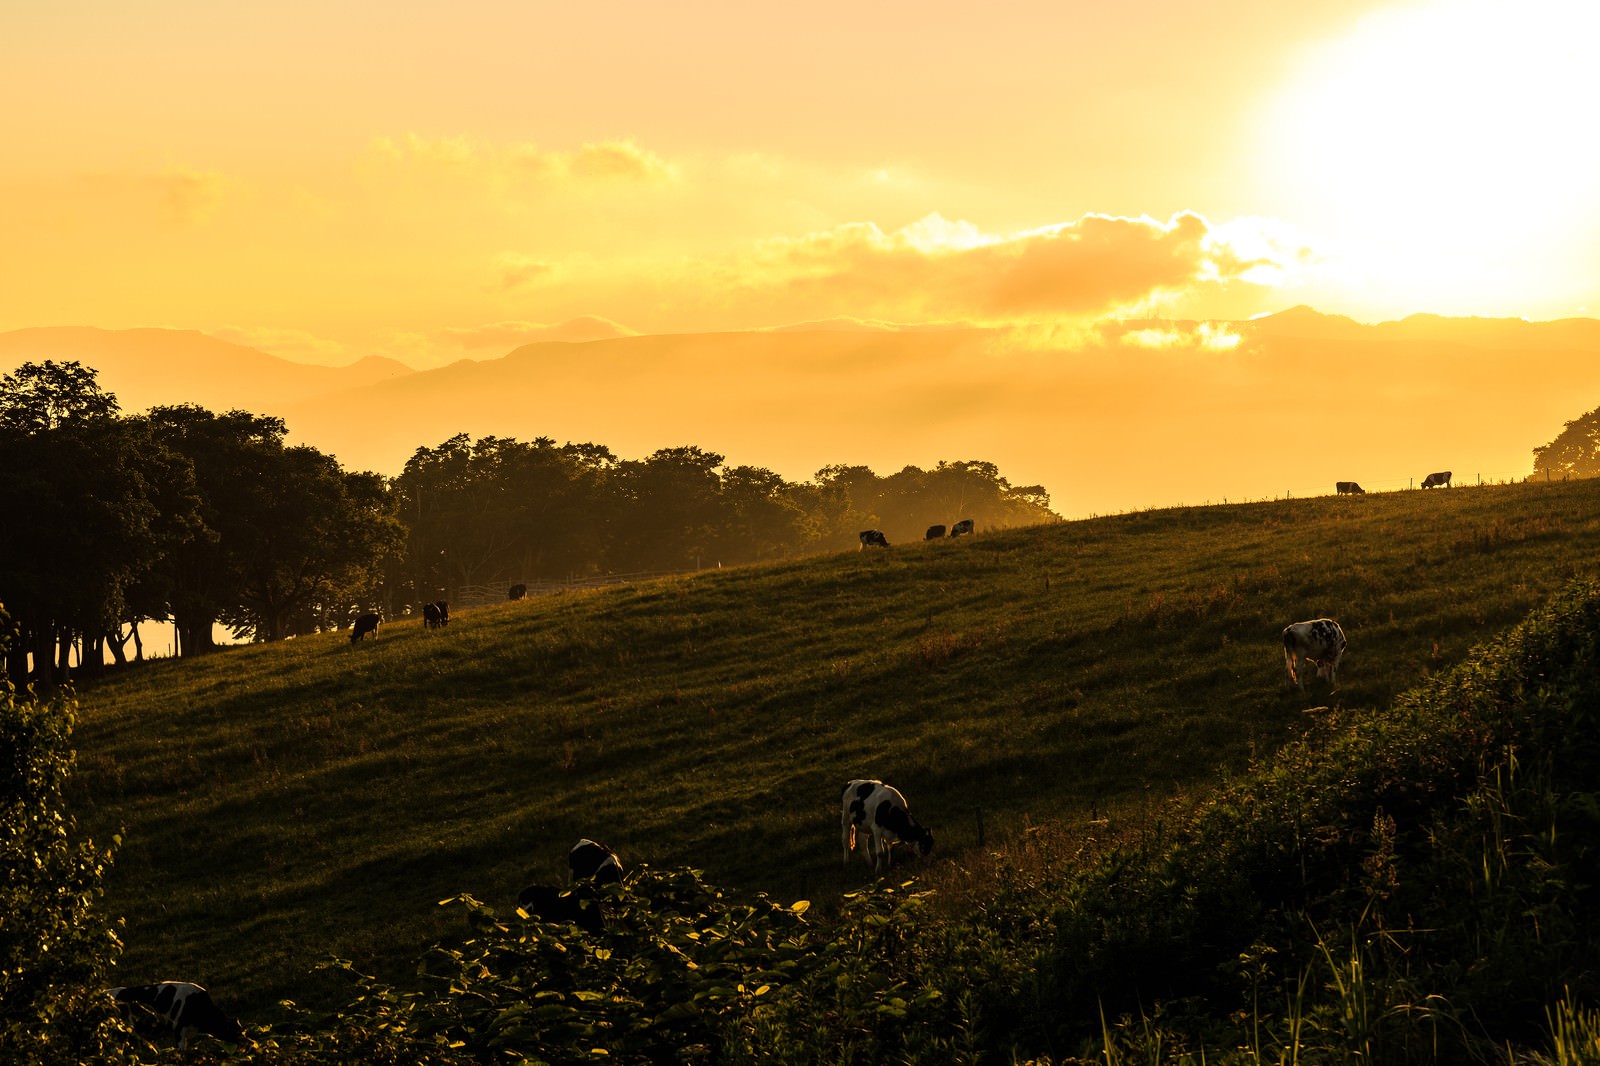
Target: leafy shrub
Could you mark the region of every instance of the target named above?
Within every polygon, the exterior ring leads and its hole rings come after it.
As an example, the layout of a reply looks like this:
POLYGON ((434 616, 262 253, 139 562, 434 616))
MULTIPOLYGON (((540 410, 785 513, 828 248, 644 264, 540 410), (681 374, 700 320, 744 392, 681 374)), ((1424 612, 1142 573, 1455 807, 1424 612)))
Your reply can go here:
POLYGON ((112 924, 94 909, 111 852, 79 837, 62 795, 74 763, 70 742, 77 706, 70 693, 59 690, 47 704, 19 694, 10 684, 0 680, 0 1061, 13 1064, 134 1061, 103 991, 106 970, 121 948, 112 924))

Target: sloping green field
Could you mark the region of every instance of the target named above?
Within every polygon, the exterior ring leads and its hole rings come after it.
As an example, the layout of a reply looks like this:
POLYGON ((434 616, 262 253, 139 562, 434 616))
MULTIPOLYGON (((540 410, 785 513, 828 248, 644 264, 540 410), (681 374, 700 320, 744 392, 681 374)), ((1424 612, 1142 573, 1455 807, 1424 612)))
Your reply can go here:
POLYGON ((77 784, 82 821, 97 840, 124 833, 106 903, 128 919, 121 981, 186 979, 229 989, 229 1001, 248 1015, 282 996, 305 1000, 317 960, 334 953, 383 972, 401 972, 428 943, 454 934, 458 916, 435 903, 460 891, 504 907, 529 880, 559 881, 567 847, 585 834, 609 843, 629 863, 696 866, 724 885, 814 900, 821 909, 869 876, 863 863, 841 869, 837 817, 845 780, 880 776, 898 785, 939 840, 932 862, 948 877, 975 854, 980 822, 992 841, 1041 821, 1136 820, 1174 795, 1198 791, 1305 730, 1317 706, 1377 707, 1515 621, 1573 575, 1592 574, 1600 554, 1600 481, 1407 492, 1156 511, 1024 529, 456 612, 448 629, 425 632, 420 619, 394 620, 360 646, 337 634, 147 665, 84 691, 77 784), (1338 691, 1286 689, 1279 633, 1289 621, 1335 616, 1351 640, 1338 691))

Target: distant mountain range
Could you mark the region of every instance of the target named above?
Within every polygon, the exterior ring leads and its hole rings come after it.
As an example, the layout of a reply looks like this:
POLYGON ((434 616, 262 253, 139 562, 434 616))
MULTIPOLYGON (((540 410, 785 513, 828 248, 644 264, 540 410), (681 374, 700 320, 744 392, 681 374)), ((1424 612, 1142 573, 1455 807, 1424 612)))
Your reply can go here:
POLYGON ((1333 480, 1360 480, 1368 490, 1408 487, 1432 469, 1455 469, 1458 480, 1519 478, 1531 469, 1531 449, 1554 438, 1566 421, 1600 405, 1600 321, 1445 318, 1426 314, 1371 326, 1301 307, 1259 319, 1208 327, 1211 339, 1232 332, 1237 345, 1203 345, 1197 322, 1121 322, 1103 329, 1099 344, 1059 348, 1007 331, 956 328, 904 331, 842 321, 775 331, 639 336, 524 345, 502 356, 419 371, 375 357, 339 369, 296 363, 190 331, 42 328, 0 333, 0 372, 29 361, 76 359, 94 368, 128 413, 177 402, 283 416, 294 440, 317 445, 350 467, 397 474, 413 451, 461 433, 602 443, 622 458, 640 458, 659 448, 693 444, 798 481, 834 463, 869 465, 880 473, 956 459, 992 460, 1014 484, 1044 483, 1062 514, 1331 491, 1333 480))
POLYGON ((338 368, 294 362, 252 348, 219 340, 197 331, 148 328, 111 330, 83 327, 43 327, 0 333, 0 370, 8 372, 27 361, 78 361, 97 370, 101 386, 117 395, 125 413, 136 413, 157 405, 193 403, 215 410, 245 408, 258 413, 274 413, 284 405, 413 373, 412 369, 392 359, 370 356, 350 365, 338 368))

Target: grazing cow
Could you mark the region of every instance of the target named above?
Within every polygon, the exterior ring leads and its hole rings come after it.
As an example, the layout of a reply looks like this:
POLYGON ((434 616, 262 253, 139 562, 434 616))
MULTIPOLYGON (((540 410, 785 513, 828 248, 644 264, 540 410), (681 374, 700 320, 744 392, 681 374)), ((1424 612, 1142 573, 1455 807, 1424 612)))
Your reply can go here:
POLYGON ((527 584, 519 583, 510 586, 509 593, 509 600, 515 601, 525 599, 527 595, 527 584))
POLYGON ((351 643, 355 643, 365 638, 369 633, 376 636, 381 620, 379 614, 368 612, 360 615, 356 618, 352 630, 351 643))
POLYGON ((427 628, 439 628, 449 624, 449 610, 447 601, 441 600, 423 604, 424 621, 427 628))
POLYGON ((579 840, 569 852, 568 861, 571 880, 574 884, 583 880, 591 880, 597 883, 620 883, 623 878, 623 872, 618 855, 606 846, 588 838, 579 840))
POLYGON ((860 547, 858 551, 868 546, 889 547, 888 542, 883 532, 873 529, 861 531, 858 535, 860 542, 860 547))
POLYGON ((963 535, 974 533, 974 521, 970 518, 960 520, 955 523, 951 527, 949 536, 953 538, 963 535))
POLYGON ((932 540, 945 538, 946 532, 946 527, 941 524, 928 527, 925 534, 925 540, 932 540))
POLYGON ((1338 623, 1330 619, 1322 618, 1292 624, 1283 631, 1284 654, 1289 681, 1303 690, 1304 685, 1299 666, 1302 660, 1314 663, 1317 668, 1317 676, 1326 679, 1332 687, 1337 685, 1337 671, 1347 643, 1345 635, 1338 623))
POLYGON ((518 906, 528 917, 551 923, 569 923, 594 934, 604 932, 605 924, 599 901, 593 889, 586 885, 578 885, 568 890, 536 884, 523 889, 518 897, 518 906))
POLYGON ((860 831, 865 826, 867 837, 864 859, 872 865, 875 872, 886 872, 892 866, 891 847, 897 843, 915 843, 924 857, 932 851, 934 841, 932 832, 921 825, 910 815, 905 799, 899 791, 881 781, 859 779, 848 782, 842 797, 841 827, 844 864, 848 866, 850 855, 856 848, 860 831))
POLYGON ((245 1032, 238 1021, 226 1015, 215 1005, 207 991, 199 985, 187 982, 166 981, 153 984, 110 988, 106 991, 118 1003, 126 1006, 139 1005, 158 1016, 175 1039, 179 1049, 186 1049, 190 1040, 199 1032, 236 1044, 245 1043, 245 1032))
POLYGON ((1452 478, 1452 471, 1443 471, 1428 474, 1424 480, 1421 487, 1424 489, 1435 487, 1450 487, 1452 478))
POLYGON ((1336 492, 1339 494, 1364 494, 1365 490, 1357 483, 1352 481, 1338 481, 1336 484, 1336 492))

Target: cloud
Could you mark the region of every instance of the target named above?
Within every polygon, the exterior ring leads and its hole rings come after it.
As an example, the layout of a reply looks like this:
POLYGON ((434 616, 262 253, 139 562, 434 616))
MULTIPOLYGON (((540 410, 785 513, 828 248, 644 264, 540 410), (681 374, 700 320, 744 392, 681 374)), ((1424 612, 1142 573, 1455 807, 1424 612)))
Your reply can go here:
POLYGON ((987 322, 1023 321, 1062 316, 1099 316, 1147 311, 1197 288, 1241 282, 1259 283, 1291 267, 1302 249, 1264 240, 1260 231, 1213 229, 1201 215, 1183 212, 1166 221, 1089 214, 1075 221, 1005 236, 985 235, 971 223, 946 220, 936 213, 890 234, 869 223, 850 223, 800 238, 767 242, 747 266, 746 286, 783 292, 820 318, 843 314, 889 318, 971 318, 987 322))
POLYGON ((215 172, 199 172, 184 170, 159 175, 154 178, 164 210, 165 219, 172 225, 186 226, 207 222, 214 215, 223 198, 226 180, 222 175, 215 172))
POLYGON ((1176 348, 1187 348, 1216 351, 1224 351, 1238 347, 1242 340, 1241 335, 1222 323, 1202 322, 1197 324, 1170 323, 1128 330, 1117 337, 1117 342, 1124 346, 1156 350, 1176 348))
POLYGON ((552 325, 523 321, 504 321, 479 326, 446 328, 438 332, 439 340, 464 349, 494 348, 499 349, 513 348, 530 343, 548 341, 580 342, 638 335, 635 331, 611 320, 597 316, 581 316, 561 323, 552 325))
POLYGON ((576 185, 603 183, 653 184, 671 182, 677 175, 677 168, 658 155, 627 139, 586 142, 574 149, 546 150, 531 142, 503 144, 483 141, 465 136, 426 137, 410 132, 396 137, 382 136, 371 141, 371 154, 393 166, 479 174, 493 181, 516 183, 529 180, 576 185))
POLYGON ((335 365, 350 361, 352 354, 344 343, 322 337, 304 330, 256 326, 223 325, 205 331, 218 339, 299 361, 335 365))
POLYGON ((497 257, 496 262, 499 273, 499 288, 509 290, 522 288, 550 275, 556 270, 553 264, 514 252, 503 252, 497 257))

